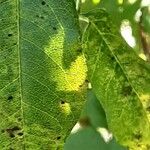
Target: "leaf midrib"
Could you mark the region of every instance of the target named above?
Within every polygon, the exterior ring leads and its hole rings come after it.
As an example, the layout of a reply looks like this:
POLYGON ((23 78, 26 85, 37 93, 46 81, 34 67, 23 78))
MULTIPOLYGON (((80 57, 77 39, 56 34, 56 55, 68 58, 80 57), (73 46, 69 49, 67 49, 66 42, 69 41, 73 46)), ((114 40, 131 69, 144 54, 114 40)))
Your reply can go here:
MULTIPOLYGON (((18 59, 19 66, 19 70, 18 68, 19 74, 19 79, 20 93, 20 105, 21 109, 22 123, 22 128, 24 133, 24 128, 25 124, 24 117, 23 105, 23 101, 22 92, 23 94, 22 90, 22 86, 21 71, 21 56, 20 41, 20 0, 16 0, 16 4, 17 10, 16 11, 17 17, 16 15, 17 19, 17 24, 18 34, 17 38, 18 36, 17 42, 18 40, 18 55, 19 61, 18 59)), ((24 146, 24 150, 25 148, 25 134, 23 134, 23 139, 24 145, 23 143, 24 146)))

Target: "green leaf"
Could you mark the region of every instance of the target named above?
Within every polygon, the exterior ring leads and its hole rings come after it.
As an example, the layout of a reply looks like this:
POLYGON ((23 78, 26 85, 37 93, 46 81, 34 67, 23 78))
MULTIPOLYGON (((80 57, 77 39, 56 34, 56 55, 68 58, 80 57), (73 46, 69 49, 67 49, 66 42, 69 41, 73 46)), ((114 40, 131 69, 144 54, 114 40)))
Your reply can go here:
POLYGON ((64 150, 93 150, 94 147, 94 150, 126 150, 128 149, 116 143, 116 141, 114 139, 108 143, 105 143, 103 139, 99 133, 91 127, 87 127, 74 134, 72 134, 68 137, 66 142, 65 145, 64 150))
POLYGON ((48 0, 0 0, 0 71, 0 149, 3 150, 10 149, 21 150, 25 149, 32 150, 43 150, 47 149, 56 150, 62 145, 67 134, 68 134, 80 115, 80 110, 84 100, 85 86, 84 81, 86 77, 86 67, 84 57, 80 49, 80 35, 78 23, 78 18, 75 9, 74 1, 66 0, 62 1, 48 0))
POLYGON ((80 118, 82 119, 83 117, 83 119, 87 117, 88 117, 89 120, 91 125, 96 129, 96 128, 101 127, 107 128, 107 123, 105 113, 100 103, 94 94, 92 90, 88 90, 87 95, 87 100, 84 106, 83 111, 80 118))
POLYGON ((93 90, 100 101, 105 111, 109 129, 110 129, 116 138, 121 144, 126 145, 138 150, 138 146, 145 144, 150 144, 150 126, 149 122, 150 118, 149 106, 150 88, 150 76, 149 78, 150 70, 150 64, 144 61, 137 56, 133 50, 128 47, 121 37, 117 28, 111 21, 107 13, 103 10, 96 10, 85 14, 89 19, 89 26, 83 36, 84 42, 85 53, 87 61, 88 69, 88 77, 92 85, 93 90))
POLYGON ((125 150, 127 149, 122 146, 121 146, 116 142, 114 138, 109 142, 105 143, 104 139, 101 137, 100 132, 95 131, 98 127, 102 127, 107 128, 107 124, 105 116, 105 113, 100 103, 93 92, 91 91, 93 90, 88 90, 87 95, 87 101, 84 108, 82 113, 81 118, 84 119, 83 117, 88 117, 90 122, 90 125, 85 126, 76 133, 71 134, 67 139, 64 148, 64 150, 93 150, 94 147, 94 150, 125 150))
POLYGON ((69 136, 66 143, 65 144, 64 150, 93 150, 94 147, 94 150, 99 150, 99 149, 103 150, 107 150, 107 144, 104 143, 104 141, 99 133, 95 131, 92 127, 88 127, 84 129, 83 129, 80 131, 76 133, 69 136))

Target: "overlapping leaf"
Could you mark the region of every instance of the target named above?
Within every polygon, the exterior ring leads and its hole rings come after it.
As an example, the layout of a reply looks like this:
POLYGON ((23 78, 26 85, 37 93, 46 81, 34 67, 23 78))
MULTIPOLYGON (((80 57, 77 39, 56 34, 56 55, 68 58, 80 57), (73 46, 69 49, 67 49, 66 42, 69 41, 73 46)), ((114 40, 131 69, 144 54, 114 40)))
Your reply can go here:
POLYGON ((105 113, 102 107, 92 90, 88 90, 87 99, 87 101, 82 113, 81 117, 82 121, 81 126, 83 122, 83 119, 88 119, 85 126, 85 122, 83 127, 76 133, 71 134, 67 139, 66 143, 65 144, 64 150, 93 150, 94 147, 94 150, 124 150, 128 149, 120 145, 113 139, 110 141, 106 143, 102 137, 99 132, 95 131, 98 127, 107 128, 107 125, 105 113))
POLYGON ((88 77, 92 85, 92 87, 98 98, 101 102, 104 109, 105 110, 109 128, 119 142, 125 145, 138 149, 141 145, 145 144, 150 145, 150 139, 149 109, 150 85, 150 76, 149 78, 150 70, 150 65, 146 62, 139 58, 137 56, 125 43, 121 37, 116 27, 110 20, 109 16, 105 11, 101 10, 96 10, 84 15, 89 18, 89 26, 83 36, 84 42, 85 53, 87 61, 88 69, 88 77))
POLYGON ((84 82, 86 74, 86 68, 83 56, 80 49, 79 41, 80 34, 78 24, 78 18, 76 14, 74 1, 66 0, 62 1, 48 0, 0 0, 0 149, 3 150, 9 149, 22 150, 34 150, 59 149, 63 143, 67 134, 75 123, 80 113, 80 109, 84 98, 84 82))

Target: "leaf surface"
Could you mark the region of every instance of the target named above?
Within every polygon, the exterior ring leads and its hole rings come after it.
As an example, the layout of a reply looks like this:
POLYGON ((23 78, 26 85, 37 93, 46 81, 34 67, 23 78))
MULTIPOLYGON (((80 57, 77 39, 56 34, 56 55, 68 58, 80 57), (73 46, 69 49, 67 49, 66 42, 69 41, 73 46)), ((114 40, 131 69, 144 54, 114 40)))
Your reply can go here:
POLYGON ((138 145, 150 144, 150 136, 149 113, 150 79, 149 75, 150 73, 150 65, 146 62, 139 58, 137 56, 133 50, 129 48, 126 44, 122 39, 115 25, 111 21, 107 13, 103 10, 96 10, 90 12, 85 15, 89 18, 89 26, 83 36, 85 52, 88 68, 88 77, 92 85, 93 90, 96 94, 97 98, 100 100, 105 111, 109 129, 110 129, 116 138, 121 144, 129 146, 138 149, 138 145))
POLYGON ((82 120, 85 119, 82 117, 88 117, 89 119, 90 125, 85 126, 81 129, 75 133, 71 134, 67 139, 64 148, 64 150, 93 150, 94 147, 94 150, 126 150, 126 148, 122 146, 119 145, 114 138, 110 141, 106 143, 99 132, 98 132, 95 130, 99 127, 107 128, 107 125, 105 113, 100 103, 93 92, 91 91, 93 90, 88 90, 87 95, 87 100, 81 116, 82 120))
POLYGON ((48 0, 0 0, 0 119, 0 149, 4 150, 9 149, 21 150, 25 149, 30 150, 59 149, 62 145, 66 136, 77 120, 84 100, 84 92, 85 86, 84 82, 86 75, 86 70, 85 61, 80 48, 80 35, 74 1, 66 0, 62 1, 48 0))
POLYGON ((99 101, 96 97, 95 95, 91 89, 89 89, 87 93, 87 100, 85 104, 82 112, 80 117, 81 119, 88 118, 91 126, 95 128, 95 129, 99 127, 107 128, 107 124, 106 117, 104 110, 99 101))

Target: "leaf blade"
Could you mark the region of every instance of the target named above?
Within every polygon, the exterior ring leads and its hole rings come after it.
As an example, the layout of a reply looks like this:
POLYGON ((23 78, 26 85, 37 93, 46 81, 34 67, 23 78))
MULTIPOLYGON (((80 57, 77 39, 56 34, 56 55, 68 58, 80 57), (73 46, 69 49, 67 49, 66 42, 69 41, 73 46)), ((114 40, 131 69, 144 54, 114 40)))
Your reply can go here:
POLYGON ((137 144, 149 143, 149 127, 148 114, 145 110, 144 103, 143 106, 139 95, 142 93, 145 93, 149 91, 148 85, 146 82, 148 78, 145 74, 149 75, 149 65, 147 64, 137 57, 135 53, 130 49, 125 44, 119 36, 118 32, 115 25, 111 23, 107 13, 102 10, 97 10, 85 15, 89 18, 90 24, 84 36, 85 48, 85 52, 87 60, 88 70, 88 76, 93 88, 93 90, 98 98, 101 102, 104 109, 105 110, 109 128, 120 143, 133 147, 135 146, 137 149, 137 144), (143 66, 147 66, 147 70, 145 69, 144 79, 140 77, 141 71, 141 63, 143 66), (123 131, 118 130, 122 127, 123 131), (143 135, 140 137, 136 135, 143 135))
POLYGON ((66 0, 62 2, 50 1, 46 1, 35 0, 31 2, 30 0, 16 1, 6 1, 0 0, 0 16, 2 17, 1 21, 0 30, 4 28, 5 31, 0 31, 0 36, 1 38, 0 45, 1 59, 0 63, 2 70, 0 73, 0 96, 1 118, 0 127, 4 132, 0 134, 0 148, 26 149, 51 149, 55 149, 60 146, 62 146, 65 138, 76 121, 79 115, 84 99, 84 82, 86 74, 86 69, 84 57, 81 52, 77 51, 80 46, 80 32, 78 26, 77 16, 74 5, 74 2, 66 0), (15 126, 19 130, 13 130, 15 126))

